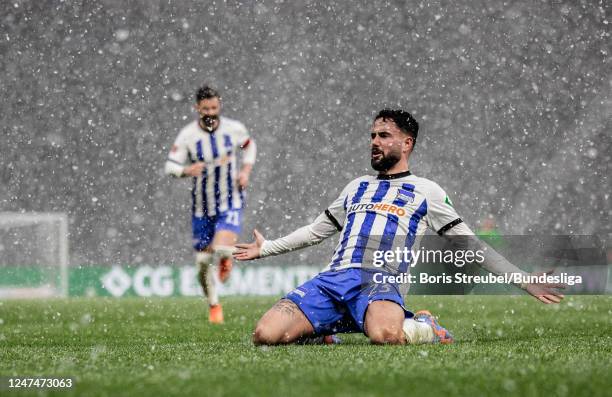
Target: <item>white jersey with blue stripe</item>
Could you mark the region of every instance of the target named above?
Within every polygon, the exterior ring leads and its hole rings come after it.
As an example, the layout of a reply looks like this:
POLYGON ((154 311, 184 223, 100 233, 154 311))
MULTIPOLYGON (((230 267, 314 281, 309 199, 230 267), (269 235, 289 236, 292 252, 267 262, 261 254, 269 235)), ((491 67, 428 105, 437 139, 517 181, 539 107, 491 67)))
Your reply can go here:
POLYGON ((214 132, 210 133, 201 128, 196 120, 184 127, 180 132, 169 154, 168 161, 181 165, 203 161, 206 165, 202 175, 193 178, 192 199, 192 207, 193 215, 198 217, 207 216, 214 216, 219 213, 232 209, 241 209, 243 204, 243 196, 236 182, 237 166, 237 151, 249 145, 250 139, 247 130, 243 124, 235 120, 221 116, 218 127, 214 132))
MULTIPOLYGON (((443 189, 433 181, 406 172, 389 176, 363 176, 350 182, 330 207, 326 210, 326 214, 341 233, 331 261, 323 271, 336 270, 364 266, 371 267, 375 251, 382 251, 418 247, 420 238, 428 227, 440 234, 462 222, 443 189)), ((386 267, 390 271, 404 272, 408 270, 409 263, 399 263, 386 267)))

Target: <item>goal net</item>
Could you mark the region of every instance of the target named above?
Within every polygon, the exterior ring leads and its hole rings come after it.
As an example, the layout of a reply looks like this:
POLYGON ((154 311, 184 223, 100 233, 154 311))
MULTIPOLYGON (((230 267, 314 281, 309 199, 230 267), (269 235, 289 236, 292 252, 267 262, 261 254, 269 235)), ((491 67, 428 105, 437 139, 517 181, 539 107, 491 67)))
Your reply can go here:
POLYGON ((40 298, 56 296, 68 296, 68 219, 65 213, 40 213, 32 212, 28 213, 0 212, 0 299, 13 298, 40 298))

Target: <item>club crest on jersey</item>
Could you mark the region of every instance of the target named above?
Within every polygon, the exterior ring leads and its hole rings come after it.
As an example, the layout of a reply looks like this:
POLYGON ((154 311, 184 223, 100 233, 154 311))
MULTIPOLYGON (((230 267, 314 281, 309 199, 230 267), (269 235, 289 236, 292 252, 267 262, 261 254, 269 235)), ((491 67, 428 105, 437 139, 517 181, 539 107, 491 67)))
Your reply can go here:
POLYGON ((396 201, 401 201, 407 203, 405 204, 413 203, 415 198, 415 194, 411 192, 403 189, 398 189, 398 192, 395 198, 396 201))

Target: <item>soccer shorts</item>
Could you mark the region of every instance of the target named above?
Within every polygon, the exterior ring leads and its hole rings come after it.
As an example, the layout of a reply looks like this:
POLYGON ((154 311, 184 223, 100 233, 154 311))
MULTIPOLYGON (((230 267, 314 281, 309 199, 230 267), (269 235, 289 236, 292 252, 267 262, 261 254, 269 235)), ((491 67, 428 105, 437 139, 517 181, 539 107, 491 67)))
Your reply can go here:
POLYGON ((396 284, 384 283, 377 283, 373 281, 373 274, 381 272, 370 269, 350 268, 337 271, 329 271, 321 273, 289 293, 284 297, 295 303, 309 320, 317 334, 323 335, 352 332, 364 332, 365 313, 371 302, 382 300, 394 302, 401 306, 410 318, 410 312, 405 311, 403 299, 396 284))
POLYGON ((192 219, 193 246, 195 250, 200 251, 210 245, 216 233, 220 230, 229 230, 239 235, 241 228, 241 209, 230 209, 215 216, 209 217, 199 217, 193 216, 192 219))

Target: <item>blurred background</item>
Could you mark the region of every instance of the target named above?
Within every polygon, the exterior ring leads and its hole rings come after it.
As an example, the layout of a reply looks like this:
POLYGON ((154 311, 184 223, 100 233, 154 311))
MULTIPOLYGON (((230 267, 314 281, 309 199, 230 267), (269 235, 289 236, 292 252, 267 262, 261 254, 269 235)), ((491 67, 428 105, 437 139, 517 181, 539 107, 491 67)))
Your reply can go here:
MULTIPOLYGON (((190 181, 173 179, 162 174, 167 153, 179 130, 196 116, 192 110, 195 88, 206 82, 222 91, 225 115, 243 121, 257 142, 259 152, 248 194, 242 239, 249 240, 254 226, 273 239, 313 220, 353 177, 373 172, 369 166, 369 128, 373 117, 383 106, 402 107, 412 112, 422 126, 410 170, 438 182, 448 193, 462 217, 475 229, 493 220, 500 234, 595 234, 609 237, 612 140, 612 13, 609 1, 388 1, 384 2, 184 1, 3 1, 0 19, 0 68, 0 211, 67 212, 69 219, 70 262, 74 265, 107 264, 175 264, 192 262, 190 235, 190 181)), ((324 265, 329 259, 335 240, 318 247, 271 259, 266 263, 303 263, 324 265)))

